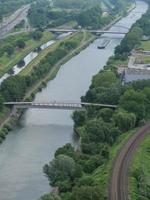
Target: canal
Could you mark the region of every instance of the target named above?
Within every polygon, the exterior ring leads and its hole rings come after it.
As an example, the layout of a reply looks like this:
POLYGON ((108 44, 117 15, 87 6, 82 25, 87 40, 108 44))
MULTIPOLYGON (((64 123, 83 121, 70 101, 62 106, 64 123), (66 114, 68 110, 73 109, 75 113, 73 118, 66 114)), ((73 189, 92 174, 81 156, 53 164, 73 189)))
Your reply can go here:
MULTIPOLYGON (((0 200, 36 200, 43 194, 50 191, 50 187, 47 179, 44 175, 42 169, 44 164, 53 159, 54 153, 57 148, 62 146, 67 143, 71 143, 74 145, 78 145, 78 138, 73 132, 73 122, 71 118, 72 111, 54 110, 48 110, 28 109, 22 117, 17 127, 13 131, 9 133, 6 139, 0 147, 0 200)), ((121 42, 122 35, 111 35, 104 34, 103 36, 96 40, 88 47, 65 64, 62 66, 55 79, 49 82, 46 88, 36 95, 35 101, 47 101, 56 100, 79 101, 81 96, 88 90, 93 75, 103 68, 110 56, 113 55, 115 47, 121 42), (102 50, 98 50, 97 47, 104 39, 104 37, 109 38, 110 42, 106 48, 102 50)), ((141 17, 142 13, 145 13, 147 9, 147 4, 141 1, 137 1, 136 7, 130 14, 119 21, 109 30, 119 31, 123 31, 123 26, 130 28, 135 21, 141 17)))

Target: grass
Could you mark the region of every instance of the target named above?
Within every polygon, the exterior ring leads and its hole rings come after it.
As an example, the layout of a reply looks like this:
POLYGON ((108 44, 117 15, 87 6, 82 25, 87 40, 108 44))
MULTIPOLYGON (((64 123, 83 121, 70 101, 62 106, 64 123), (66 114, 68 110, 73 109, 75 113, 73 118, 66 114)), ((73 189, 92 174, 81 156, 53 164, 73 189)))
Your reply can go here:
MULTIPOLYGON (((138 184, 136 179, 133 177, 133 173, 137 170, 143 169, 142 170, 143 173, 142 182, 143 191, 147 184, 148 185, 150 186, 150 136, 147 136, 138 148, 135 154, 134 155, 133 159, 132 164, 129 171, 129 190, 130 198, 133 200, 137 200, 137 199, 139 196, 139 191, 137 185, 138 184)), ((144 197, 140 199, 146 199, 144 197)))
POLYGON ((146 51, 150 51, 150 40, 146 41, 142 41, 141 44, 139 48, 145 50, 146 51))
POLYGON ((22 59, 29 53, 34 49, 39 46, 48 41, 53 37, 51 33, 47 32, 45 32, 44 31, 42 39, 38 41, 32 40, 34 39, 29 38, 29 33, 23 33, 19 35, 15 36, 11 36, 6 39, 0 43, 1 47, 1 48, 5 45, 10 44, 14 44, 17 40, 22 39, 25 41, 26 41, 26 46, 25 48, 21 50, 16 48, 13 54, 14 55, 8 56, 6 53, 0 57, 0 77, 16 64, 22 59))
MULTIPOLYGON (((43 82, 45 84, 50 80, 51 80, 55 77, 57 73, 60 68, 60 66, 66 62, 83 49, 81 48, 85 48, 89 43, 95 39, 95 36, 88 32, 79 32, 81 33, 76 33, 71 36, 69 36, 62 40, 64 41, 70 38, 75 39, 80 41, 78 47, 73 50, 66 56, 62 59, 57 62, 55 66, 54 65, 52 69, 50 72, 45 78, 40 80, 32 87, 28 90, 24 98, 24 99, 31 98, 33 93, 34 94, 36 93, 40 90, 37 89, 41 88, 43 82)), ((51 51, 55 49, 59 44, 61 41, 58 41, 58 42, 42 51, 36 59, 34 59, 34 63, 35 65, 39 63, 41 59, 43 59, 45 56, 45 50, 47 54, 48 52, 46 51, 51 51)), ((9 111, 4 111, 0 113, 0 129, 11 120, 10 114, 9 111)), ((30 72, 32 69, 33 68, 27 70, 29 70, 29 71, 25 73, 25 72, 22 74, 22 72, 21 71, 21 75, 23 75, 30 73, 30 72)))
POLYGON ((136 64, 150 64, 150 56, 138 56, 135 61, 136 64))
POLYGON ((112 57, 109 59, 109 63, 110 61, 112 64, 112 60, 113 61, 113 65, 118 68, 119 67, 123 66, 121 67, 127 67, 128 65, 128 59, 124 60, 114 59, 116 58, 112 57))
MULTIPOLYGON (((42 59, 44 59, 45 56, 49 53, 55 50, 59 45, 62 41, 62 40, 61 40, 57 42, 45 49, 41 52, 39 54, 32 62, 30 62, 28 66, 27 65, 25 69, 21 71, 20 75, 24 75, 23 76, 27 75, 32 71, 33 67, 39 64, 42 59)), ((73 36, 68 36, 67 38, 63 40, 64 41, 73 36)))
POLYGON ((109 177, 110 175, 111 169, 113 165, 113 162, 117 154, 120 149, 125 143, 137 130, 138 129, 133 129, 135 130, 132 130, 128 132, 123 134, 119 137, 117 141, 112 147, 110 150, 110 158, 108 162, 107 162, 103 165, 96 169, 96 170, 92 176, 97 184, 98 184, 105 195, 107 196, 108 190, 109 177))

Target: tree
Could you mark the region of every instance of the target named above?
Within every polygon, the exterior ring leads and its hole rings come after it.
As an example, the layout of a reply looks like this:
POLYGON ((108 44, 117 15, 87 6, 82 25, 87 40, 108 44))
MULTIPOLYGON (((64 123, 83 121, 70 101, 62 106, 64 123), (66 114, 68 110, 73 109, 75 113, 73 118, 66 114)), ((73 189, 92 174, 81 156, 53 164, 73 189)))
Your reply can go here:
POLYGON ((23 97, 25 93, 27 87, 25 77, 18 76, 16 75, 17 76, 12 76, 7 79, 4 80, 1 85, 0 92, 3 97, 4 97, 5 101, 18 101, 22 100, 23 97))
POLYGON ((132 129, 130 128, 134 128, 136 123, 136 115, 134 113, 130 113, 123 111, 121 111, 121 110, 117 112, 114 116, 114 118, 113 116, 116 126, 118 126, 120 130, 126 131, 132 129))
POLYGON ((17 65, 19 68, 23 67, 25 65, 25 61, 24 60, 20 60, 17 65))
POLYGON ((115 51, 115 55, 118 57, 127 57, 132 49, 139 45, 141 40, 142 34, 142 30, 141 28, 137 26, 133 26, 129 32, 127 34, 123 40, 122 40, 120 45, 116 47, 115 51))
POLYGON ((39 200, 61 200, 61 197, 57 195, 51 194, 46 194, 42 196, 39 200))
POLYGON ((70 157, 66 155, 59 155, 48 164, 50 165, 45 165, 43 169, 45 173, 48 177, 53 187, 54 186, 58 183, 57 182, 69 181, 74 179, 76 175, 77 166, 74 160, 70 157))
POLYGON ((5 47, 5 51, 7 52, 8 56, 11 56, 14 52, 14 50, 13 46, 9 45, 5 47))
POLYGON ((109 127, 101 120, 97 119, 95 119, 88 121, 86 124, 85 131, 86 129, 86 135, 83 137, 86 137, 89 142, 91 141, 92 143, 92 141, 95 142, 104 142, 105 140, 105 133, 106 135, 109 131, 109 127))
POLYGON ((102 11, 101 7, 98 5, 95 6, 84 11, 80 13, 77 19, 79 25, 81 25, 83 27, 100 28, 101 27, 101 23, 102 11))
POLYGON ((94 88, 99 87, 108 87, 110 86, 117 81, 117 79, 115 73, 111 72, 113 71, 108 70, 107 71, 103 71, 99 73, 95 76, 94 77, 92 82, 92 86, 90 87, 96 87, 94 88))
POLYGON ((40 40, 41 39, 43 34, 42 33, 41 31, 34 31, 31 35, 34 40, 40 40))
POLYGON ((100 187, 92 186, 83 186, 79 187, 75 187, 73 191, 73 200, 101 200, 102 198, 101 192, 99 188, 100 187))
POLYGON ((17 41, 16 44, 19 48, 25 48, 26 45, 24 41, 20 39, 20 40, 17 41))
POLYGON ((113 110, 108 108, 103 108, 105 109, 102 109, 98 112, 97 117, 102 117, 105 122, 110 122, 113 114, 113 110))
POLYGON ((136 116, 137 120, 139 120, 143 119, 146 115, 146 98, 145 94, 141 91, 136 91, 132 89, 128 89, 122 96, 120 100, 120 106, 128 112, 134 113, 136 116))
POLYGON ((2 95, 0 95, 0 113, 3 109, 4 105, 3 106, 4 101, 4 97, 3 99, 2 95))
POLYGON ((85 121, 87 117, 87 115, 86 111, 76 111, 74 112, 72 117, 75 123, 75 126, 82 126, 85 121))
POLYGON ((75 151, 73 147, 72 147, 70 143, 69 143, 64 146, 57 149, 55 153, 55 157, 59 156, 57 155, 63 155, 61 154, 69 156, 73 158, 75 158, 75 151))
POLYGON ((100 155, 96 155, 94 156, 89 156, 91 157, 87 160, 86 161, 83 167, 84 171, 84 172, 88 173, 92 173, 95 169, 102 165, 103 163, 102 157, 100 155))

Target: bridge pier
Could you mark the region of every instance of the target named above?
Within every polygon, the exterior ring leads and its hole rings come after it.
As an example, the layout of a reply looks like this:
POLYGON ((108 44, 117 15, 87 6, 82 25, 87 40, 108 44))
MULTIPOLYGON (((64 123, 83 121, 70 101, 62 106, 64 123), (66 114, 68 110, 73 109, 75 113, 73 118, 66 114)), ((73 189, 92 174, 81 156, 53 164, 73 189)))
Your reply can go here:
POLYGON ((17 110, 16 106, 13 106, 12 113, 11 111, 11 116, 14 116, 14 118, 17 114, 17 110))

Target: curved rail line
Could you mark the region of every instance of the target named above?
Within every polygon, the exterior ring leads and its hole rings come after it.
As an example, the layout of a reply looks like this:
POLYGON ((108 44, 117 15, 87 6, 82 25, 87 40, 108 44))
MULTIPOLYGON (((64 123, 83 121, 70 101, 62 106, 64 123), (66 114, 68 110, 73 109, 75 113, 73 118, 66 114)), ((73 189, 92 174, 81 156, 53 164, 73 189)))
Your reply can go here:
POLYGON ((131 160, 133 156, 133 154, 140 143, 150 131, 150 123, 142 127, 137 133, 132 136, 122 148, 119 152, 116 158, 115 158, 113 167, 111 173, 110 179, 108 199, 111 200, 129 200, 128 187, 128 171, 131 160))

